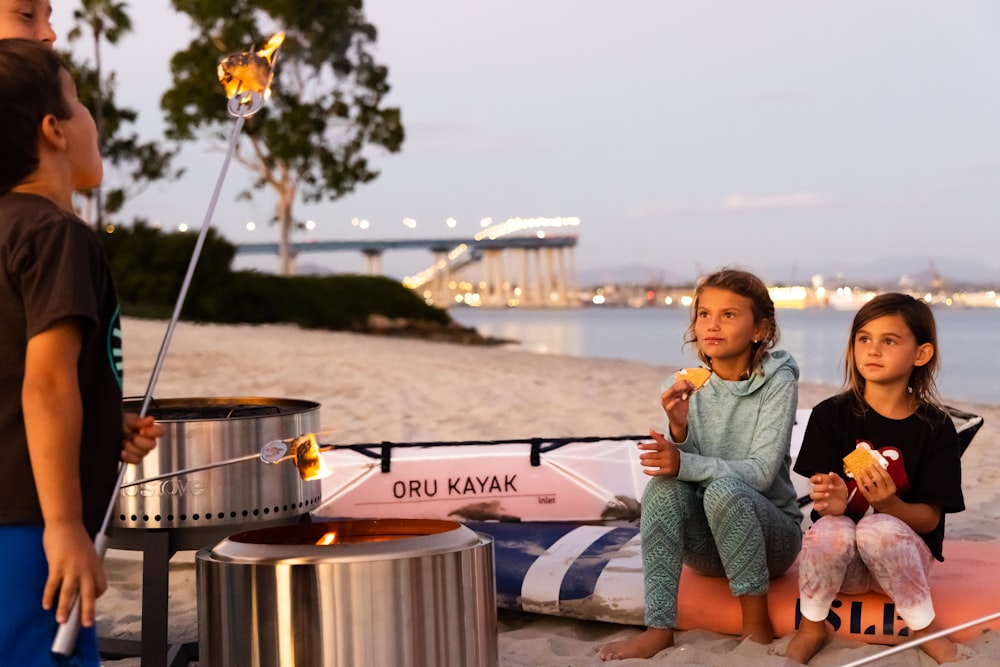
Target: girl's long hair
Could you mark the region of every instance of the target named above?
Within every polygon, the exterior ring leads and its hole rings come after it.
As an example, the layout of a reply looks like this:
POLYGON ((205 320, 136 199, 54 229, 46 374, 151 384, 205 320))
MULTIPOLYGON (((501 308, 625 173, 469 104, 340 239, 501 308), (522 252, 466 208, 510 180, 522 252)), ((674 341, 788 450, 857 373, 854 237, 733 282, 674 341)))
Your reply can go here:
POLYGON ((691 312, 691 322, 684 336, 684 346, 691 345, 701 361, 711 368, 711 359, 698 349, 695 328, 700 298, 705 288, 714 288, 726 290, 748 299, 751 303, 755 325, 766 324, 765 333, 759 341, 751 344, 751 372, 759 375, 763 373, 762 365, 770 350, 776 345, 779 339, 779 332, 775 315, 775 307, 764 282, 754 274, 747 271, 733 268, 724 268, 709 275, 700 281, 696 287, 691 312))
POLYGON ((930 307, 923 301, 902 293, 885 293, 875 297, 862 306, 854 316, 844 362, 846 392, 852 395, 856 410, 864 411, 864 393, 866 381, 861 375, 854 360, 855 341, 858 331, 870 322, 884 316, 899 315, 914 336, 917 345, 930 344, 935 352, 926 364, 913 367, 908 384, 912 397, 921 405, 941 406, 935 379, 939 365, 936 323, 930 307))

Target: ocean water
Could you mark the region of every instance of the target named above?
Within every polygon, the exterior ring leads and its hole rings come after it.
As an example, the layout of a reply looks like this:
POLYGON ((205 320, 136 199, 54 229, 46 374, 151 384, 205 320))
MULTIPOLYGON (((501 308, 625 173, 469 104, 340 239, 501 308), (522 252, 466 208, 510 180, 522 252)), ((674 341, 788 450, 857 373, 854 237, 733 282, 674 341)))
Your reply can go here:
MULTIPOLYGON (((680 344, 689 321, 689 310, 682 308, 609 308, 591 307, 569 310, 481 309, 455 307, 448 312, 461 325, 477 327, 481 334, 515 340, 522 349, 543 354, 621 359, 678 367, 690 365, 697 359, 680 344)), ((958 309, 941 307, 934 310, 938 328, 940 368, 938 378, 939 391, 945 400, 958 400, 1000 405, 1000 309, 958 309)), ((843 363, 853 312, 824 309, 778 310, 778 322, 781 338, 778 347, 791 352, 800 364, 802 381, 840 386, 843 380, 843 363)))

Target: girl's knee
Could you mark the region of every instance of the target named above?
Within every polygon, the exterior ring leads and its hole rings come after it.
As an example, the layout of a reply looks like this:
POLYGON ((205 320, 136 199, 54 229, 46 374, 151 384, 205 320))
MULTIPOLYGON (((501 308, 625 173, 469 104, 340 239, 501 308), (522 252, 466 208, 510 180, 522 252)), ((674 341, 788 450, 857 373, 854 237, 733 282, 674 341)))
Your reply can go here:
POLYGON ((898 552, 902 550, 917 549, 918 543, 922 543, 922 538, 903 522, 895 517, 884 514, 874 514, 862 518, 857 525, 856 532, 856 538, 858 550, 864 560, 869 562, 882 557, 890 551, 898 552))
POLYGON ((865 551, 900 540, 906 540, 916 535, 905 523, 895 517, 885 514, 871 514, 861 519, 855 529, 856 539, 861 550, 865 551))
POLYGON ((745 503, 751 502, 751 494, 757 493, 748 485, 740 480, 733 478, 721 478, 712 482, 704 488, 704 494, 703 498, 706 512, 710 517, 718 512, 726 512, 745 503))
POLYGON ((802 542, 802 551, 813 552, 827 552, 840 553, 853 558, 857 549, 856 538, 856 527, 853 521, 845 516, 826 516, 819 519, 805 532, 802 542))
POLYGON ((651 497, 661 497, 679 494, 686 494, 690 492, 690 487, 694 484, 669 477, 655 477, 649 481, 645 488, 642 499, 644 503, 651 497))
POLYGON ((694 484, 672 478, 658 477, 649 482, 644 491, 641 504, 644 517, 647 513, 659 516, 673 514, 688 516, 695 497, 696 490, 694 484))

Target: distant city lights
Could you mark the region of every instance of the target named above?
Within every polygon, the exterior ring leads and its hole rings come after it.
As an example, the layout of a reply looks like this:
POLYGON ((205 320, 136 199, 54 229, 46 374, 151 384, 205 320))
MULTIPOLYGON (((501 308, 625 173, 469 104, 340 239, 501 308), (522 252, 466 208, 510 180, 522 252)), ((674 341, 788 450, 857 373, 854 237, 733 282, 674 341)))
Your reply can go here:
MULTIPOLYGON (((577 226, 581 223, 579 217, 531 218, 514 217, 484 229, 475 236, 475 240, 482 240, 486 238, 495 239, 513 233, 539 227, 550 227, 577 226)), ((492 221, 492 218, 484 218, 484 222, 488 220, 492 221)))

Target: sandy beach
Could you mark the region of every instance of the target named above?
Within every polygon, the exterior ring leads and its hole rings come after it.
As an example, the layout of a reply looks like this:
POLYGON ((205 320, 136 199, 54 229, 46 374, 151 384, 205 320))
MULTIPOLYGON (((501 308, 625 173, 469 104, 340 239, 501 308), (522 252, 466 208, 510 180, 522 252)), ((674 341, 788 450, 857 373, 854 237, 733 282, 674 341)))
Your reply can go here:
MULTIPOLYGON (((306 399, 321 404, 321 426, 333 430, 332 442, 411 441, 639 434, 659 422, 658 394, 661 382, 674 368, 623 361, 547 356, 498 347, 478 347, 300 329, 288 326, 220 326, 182 323, 177 327, 155 391, 156 398, 255 396, 306 399)), ((581 667, 601 664, 595 654, 603 643, 638 631, 635 627, 502 612, 498 631, 501 667, 581 667)), ((992 456, 1000 439, 1000 407, 954 401, 955 407, 984 416, 985 422, 963 459, 966 512, 948 517, 947 538, 991 541, 1000 535, 1000 460, 992 456)), ((678 645, 649 660, 624 660, 614 665, 793 665, 775 654, 784 648, 787 637, 765 646, 714 633, 691 631, 678 634, 678 645)), ((99 600, 98 635, 126 639, 140 639, 141 554, 112 549, 106 559, 110 590, 99 600)), ((143 395, 166 328, 166 321, 124 320, 125 395, 143 395)), ((171 560, 170 642, 179 643, 197 640, 194 552, 180 552, 171 560)), ((834 640, 810 663, 819 667, 841 665, 885 649, 845 640, 834 640)), ((964 665, 1000 665, 1000 636, 987 631, 963 647, 964 665)), ((799 407, 810 407, 835 392, 836 388, 801 383, 799 407)), ((916 648, 878 662, 882 665, 916 666, 935 664, 916 648)), ((138 657, 104 662, 109 667, 138 667, 138 657)))

